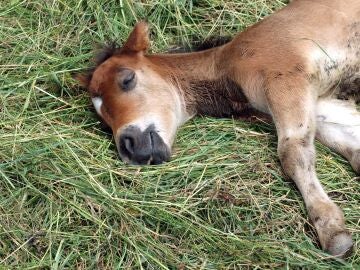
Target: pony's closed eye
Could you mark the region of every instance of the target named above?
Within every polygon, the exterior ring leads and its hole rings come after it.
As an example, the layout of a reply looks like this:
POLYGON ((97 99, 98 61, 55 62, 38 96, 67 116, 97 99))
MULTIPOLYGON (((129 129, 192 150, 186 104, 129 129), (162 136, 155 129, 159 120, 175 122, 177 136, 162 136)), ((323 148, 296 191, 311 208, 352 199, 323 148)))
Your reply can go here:
POLYGON ((137 81, 136 75, 135 71, 128 68, 121 68, 119 69, 118 78, 118 83, 120 88, 124 91, 128 91, 134 89, 136 85, 137 81))

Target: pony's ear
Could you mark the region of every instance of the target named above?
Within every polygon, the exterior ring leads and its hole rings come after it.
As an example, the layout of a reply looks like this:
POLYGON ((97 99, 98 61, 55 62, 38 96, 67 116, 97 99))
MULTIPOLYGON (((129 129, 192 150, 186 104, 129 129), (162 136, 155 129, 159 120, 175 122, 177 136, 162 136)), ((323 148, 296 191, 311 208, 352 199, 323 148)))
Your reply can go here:
POLYGON ((142 21, 136 24, 133 30, 130 34, 125 44, 122 48, 122 51, 125 52, 129 51, 130 52, 146 52, 146 51, 149 47, 150 43, 148 30, 149 28, 146 22, 142 21))
POLYGON ((76 74, 73 78, 77 81, 82 88, 86 88, 87 89, 90 83, 92 75, 92 73, 79 73, 81 74, 76 74))

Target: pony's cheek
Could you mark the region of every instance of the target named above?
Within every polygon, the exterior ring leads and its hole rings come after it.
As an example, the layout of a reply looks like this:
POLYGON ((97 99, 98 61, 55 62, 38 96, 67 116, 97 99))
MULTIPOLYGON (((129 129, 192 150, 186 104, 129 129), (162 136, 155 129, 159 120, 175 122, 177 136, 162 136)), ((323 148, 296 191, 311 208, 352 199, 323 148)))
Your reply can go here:
POLYGON ((94 106, 97 113, 106 124, 113 130, 114 130, 113 120, 110 116, 107 110, 106 111, 106 107, 102 106, 98 108, 97 108, 94 106))

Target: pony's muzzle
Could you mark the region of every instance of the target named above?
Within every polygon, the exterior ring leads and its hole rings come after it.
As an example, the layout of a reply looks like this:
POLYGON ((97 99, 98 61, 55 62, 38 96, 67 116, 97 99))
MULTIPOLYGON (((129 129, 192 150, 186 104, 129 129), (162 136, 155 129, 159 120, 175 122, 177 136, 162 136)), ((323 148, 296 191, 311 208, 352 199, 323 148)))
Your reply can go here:
POLYGON ((119 154, 122 160, 127 163, 137 165, 156 164, 160 164, 169 160, 170 158, 170 151, 168 147, 160 136, 156 131, 154 125, 150 125, 146 130, 142 131, 138 127, 134 126, 130 126, 123 130, 119 136, 118 147, 119 154))

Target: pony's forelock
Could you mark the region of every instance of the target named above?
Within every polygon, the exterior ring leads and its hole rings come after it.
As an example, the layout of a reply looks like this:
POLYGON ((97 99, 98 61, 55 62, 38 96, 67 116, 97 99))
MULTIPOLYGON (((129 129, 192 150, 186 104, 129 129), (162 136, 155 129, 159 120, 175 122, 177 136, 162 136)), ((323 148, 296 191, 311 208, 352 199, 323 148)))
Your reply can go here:
POLYGON ((101 46, 95 54, 93 61, 96 67, 97 66, 98 66, 114 55, 118 53, 121 49, 121 46, 117 43, 113 41, 113 42, 108 43, 101 46))

